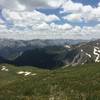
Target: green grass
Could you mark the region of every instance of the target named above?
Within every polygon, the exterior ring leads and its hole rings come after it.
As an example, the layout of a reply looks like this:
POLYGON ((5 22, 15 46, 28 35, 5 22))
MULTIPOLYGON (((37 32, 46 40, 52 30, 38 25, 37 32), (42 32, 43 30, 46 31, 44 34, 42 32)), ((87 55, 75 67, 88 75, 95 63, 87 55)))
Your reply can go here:
MULTIPOLYGON (((74 67, 61 68, 53 70, 48 70, 40 69, 33 67, 18 67, 11 65, 5 65, 9 70, 8 72, 4 72, 0 71, 0 100, 100 100, 100 64, 90 64, 86 65, 74 67), (18 75, 17 72, 22 70, 26 71, 30 71, 37 74, 36 76, 30 76, 18 75)), ((1 68, 2 64, 1 66, 0 64, 0 70, 1 68)))

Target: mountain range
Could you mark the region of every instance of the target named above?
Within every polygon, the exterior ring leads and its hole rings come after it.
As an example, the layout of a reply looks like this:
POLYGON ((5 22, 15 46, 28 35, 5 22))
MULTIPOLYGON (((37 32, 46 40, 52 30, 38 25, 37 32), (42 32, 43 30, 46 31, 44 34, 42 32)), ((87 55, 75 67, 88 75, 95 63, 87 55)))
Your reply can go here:
POLYGON ((89 41, 85 40, 61 40, 63 39, 55 40, 34 40, 26 41, 18 40, 14 40, 0 39, 0 60, 3 62, 0 62, 1 63, 10 63, 21 66, 26 66, 26 65, 39 67, 44 68, 50 68, 48 69, 64 66, 75 66, 79 64, 84 65, 82 64, 91 63, 96 63, 100 62, 100 40, 89 41))

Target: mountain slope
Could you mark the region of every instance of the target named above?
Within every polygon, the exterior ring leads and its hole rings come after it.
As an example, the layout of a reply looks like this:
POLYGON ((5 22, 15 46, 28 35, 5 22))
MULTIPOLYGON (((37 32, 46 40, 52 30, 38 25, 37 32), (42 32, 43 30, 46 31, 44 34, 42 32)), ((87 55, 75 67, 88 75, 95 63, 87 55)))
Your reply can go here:
MULTIPOLYGON (((26 66, 25 65, 31 66, 35 66, 45 68, 54 68, 64 66, 64 65, 69 66, 75 66, 79 64, 82 65, 86 63, 93 63, 100 62, 100 40, 97 40, 89 42, 84 42, 77 44, 76 43, 73 45, 69 43, 68 45, 68 40, 53 40, 55 41, 47 40, 41 40, 23 41, 15 41, 9 40, 9 44, 6 40, 5 42, 2 40, 0 43, 0 56, 6 59, 13 64, 26 66), (2 43, 4 42, 4 44, 2 43)), ((6 60, 5 62, 7 62, 6 60)))
POLYGON ((98 41, 94 41, 86 43, 81 43, 77 45, 73 45, 69 46, 70 45, 58 46, 49 46, 42 48, 35 48, 32 50, 25 51, 23 54, 16 59, 15 60, 14 62, 19 65, 28 65, 47 68, 52 68, 61 66, 65 65, 67 66, 71 66, 69 65, 75 66, 79 64, 91 63, 100 62, 100 40, 96 40, 98 41))

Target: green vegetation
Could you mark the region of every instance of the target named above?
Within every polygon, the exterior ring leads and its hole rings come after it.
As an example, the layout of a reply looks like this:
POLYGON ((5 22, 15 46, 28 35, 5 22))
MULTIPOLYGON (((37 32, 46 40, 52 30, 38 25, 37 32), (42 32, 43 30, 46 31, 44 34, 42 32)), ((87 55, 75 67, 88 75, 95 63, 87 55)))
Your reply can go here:
POLYGON ((5 64, 1 65, 0 64, 0 69, 1 69, 3 65, 5 65, 9 70, 8 72, 2 71, 0 70, 0 100, 100 100, 100 64, 92 64, 74 67, 70 67, 64 68, 66 67, 56 69, 54 70, 50 70, 40 69, 33 67, 18 67, 10 65, 6 65, 5 64), (18 71, 29 71, 33 73, 36 73, 36 75, 31 76, 33 75, 28 76, 20 75, 17 74, 18 71))

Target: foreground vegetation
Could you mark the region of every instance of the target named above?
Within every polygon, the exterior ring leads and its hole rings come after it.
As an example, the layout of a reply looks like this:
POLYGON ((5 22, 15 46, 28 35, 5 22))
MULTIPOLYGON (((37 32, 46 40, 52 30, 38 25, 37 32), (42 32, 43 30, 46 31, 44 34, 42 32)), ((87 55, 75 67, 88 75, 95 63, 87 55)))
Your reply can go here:
POLYGON ((40 69, 33 67, 17 67, 15 66, 2 64, 1 66, 0 64, 0 68, 1 70, 2 66, 6 66, 9 70, 10 71, 1 71, 0 69, 0 100, 100 100, 100 64, 92 64, 74 67, 67 67, 61 68, 54 70, 50 70, 40 69), (37 75, 32 75, 26 76, 22 74, 23 75, 19 75, 16 73, 20 71, 29 71, 36 74, 37 75))

